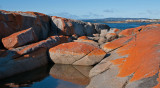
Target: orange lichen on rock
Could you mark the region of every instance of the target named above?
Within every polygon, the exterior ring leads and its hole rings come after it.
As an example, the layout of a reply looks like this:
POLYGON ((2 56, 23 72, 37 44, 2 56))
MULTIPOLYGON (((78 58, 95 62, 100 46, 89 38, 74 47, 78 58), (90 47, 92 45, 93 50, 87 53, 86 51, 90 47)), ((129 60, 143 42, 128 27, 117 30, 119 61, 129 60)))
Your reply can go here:
POLYGON ((71 43, 67 43, 61 44, 52 48, 49 50, 50 56, 53 62, 59 64, 66 64, 81 65, 93 65, 99 62, 103 59, 106 54, 105 52, 97 47, 90 44, 83 43, 79 42, 69 42, 71 43))
POLYGON ((104 45, 104 49, 112 49, 112 50, 120 47, 126 44, 131 40, 132 40, 132 36, 127 36, 129 37, 118 38, 120 39, 115 40, 104 45))
POLYGON ((45 48, 49 49, 50 48, 59 44, 68 42, 68 35, 67 37, 65 36, 51 36, 45 40, 39 41, 41 42, 34 43, 29 45, 23 49, 17 52, 18 54, 22 55, 33 51, 38 49, 42 47, 45 48))
POLYGON ((62 35, 60 34, 65 35, 73 35, 74 33, 74 28, 72 22, 72 20, 60 17, 54 16, 52 16, 52 19, 60 19, 62 23, 61 25, 58 25, 62 27, 60 27, 61 29, 61 30, 59 34, 62 35))
POLYGON ((86 36, 82 36, 77 39, 88 40, 88 37, 86 36))
POLYGON ((98 49, 93 50, 89 55, 88 53, 88 56, 92 56, 95 55, 96 56, 101 55, 105 55, 106 54, 103 50, 96 48, 98 49))
POLYGON ((78 42, 72 42, 68 43, 62 44, 50 49, 49 51, 52 52, 56 52, 57 50, 61 50, 62 52, 60 53, 65 53, 66 51, 73 52, 79 54, 86 54, 95 49, 96 48, 91 45, 86 44, 78 42))
POLYGON ((114 31, 115 33, 121 30, 118 29, 115 29, 114 31))
POLYGON ((6 46, 7 49, 12 48, 16 48, 16 47, 24 45, 28 43, 37 42, 38 40, 37 35, 36 37, 35 33, 32 28, 30 28, 28 29, 14 33, 11 35, 2 39, 2 42, 5 48, 6 46))
POLYGON ((120 32, 119 35, 120 36, 128 36, 136 34, 140 32, 148 29, 152 29, 158 27, 160 27, 160 24, 151 24, 147 25, 143 26, 145 25, 142 26, 138 26, 140 27, 126 29, 120 32))
MULTIPOLYGON (((152 77, 153 76, 159 72, 160 60, 160 40, 160 27, 156 27, 152 26, 154 28, 151 30, 145 30, 132 37, 132 41, 131 39, 127 44, 122 47, 121 47, 116 50, 119 55, 122 56, 128 55, 128 57, 114 60, 112 61, 116 66, 116 64, 120 64, 119 68, 120 70, 118 76, 121 77, 125 77, 130 75, 133 74, 133 76, 130 80, 130 82, 131 82, 143 79, 144 78, 152 77)), ((123 41, 129 37, 124 37, 124 39, 122 38, 119 39, 112 42, 107 45, 106 46, 106 47, 111 48, 115 48, 121 45, 125 42, 123 41), (111 44, 116 43, 113 45, 111 44), (122 40, 123 42, 121 42, 122 40)), ((160 82, 158 78, 157 81, 159 81, 160 82)))

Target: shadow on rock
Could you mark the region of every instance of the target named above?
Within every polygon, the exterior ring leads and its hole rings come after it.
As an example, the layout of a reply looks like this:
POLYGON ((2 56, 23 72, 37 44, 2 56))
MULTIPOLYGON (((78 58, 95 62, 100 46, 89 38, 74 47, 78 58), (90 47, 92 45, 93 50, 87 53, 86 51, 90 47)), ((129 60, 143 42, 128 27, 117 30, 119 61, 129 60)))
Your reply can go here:
POLYGON ((55 78, 57 79, 61 79, 62 80, 71 82, 76 84, 83 85, 88 85, 90 81, 89 74, 89 72, 92 68, 92 66, 80 66, 66 65, 55 64, 51 69, 50 71, 50 75, 55 78))
POLYGON ((13 88, 26 87, 30 87, 33 83, 38 82, 42 80, 48 76, 49 75, 48 72, 49 74, 49 69, 51 66, 46 65, 39 68, 35 69, 34 70, 19 74, 3 80, 0 80, 0 88, 13 88))

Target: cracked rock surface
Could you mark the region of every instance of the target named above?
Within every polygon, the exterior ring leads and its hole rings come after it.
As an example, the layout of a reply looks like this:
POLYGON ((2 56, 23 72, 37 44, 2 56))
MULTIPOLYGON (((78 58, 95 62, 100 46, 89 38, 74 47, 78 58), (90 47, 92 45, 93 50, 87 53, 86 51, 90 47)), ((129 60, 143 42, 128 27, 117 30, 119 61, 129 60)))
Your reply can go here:
POLYGON ((126 37, 120 38, 104 45, 103 49, 108 52, 108 56, 104 59, 92 69, 91 70, 89 75, 91 78, 92 76, 90 84, 86 87, 89 88, 159 88, 160 86, 159 82, 160 58, 160 52, 159 54, 160 46, 159 48, 160 38, 159 34, 160 32, 160 25, 158 24, 152 24, 154 25, 149 25, 145 26, 141 32, 131 35, 126 37))

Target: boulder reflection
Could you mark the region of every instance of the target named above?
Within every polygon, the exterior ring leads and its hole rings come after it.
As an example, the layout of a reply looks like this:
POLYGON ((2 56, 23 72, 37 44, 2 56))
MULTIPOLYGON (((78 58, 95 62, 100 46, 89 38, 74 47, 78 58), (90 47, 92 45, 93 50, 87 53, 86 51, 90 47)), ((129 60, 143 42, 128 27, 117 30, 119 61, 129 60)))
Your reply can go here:
POLYGON ((90 69, 91 71, 92 66, 80 66, 66 65, 55 64, 51 69, 50 71, 50 75, 55 78, 57 79, 61 79, 62 80, 67 81, 80 85, 88 85, 90 81, 89 74, 90 69))

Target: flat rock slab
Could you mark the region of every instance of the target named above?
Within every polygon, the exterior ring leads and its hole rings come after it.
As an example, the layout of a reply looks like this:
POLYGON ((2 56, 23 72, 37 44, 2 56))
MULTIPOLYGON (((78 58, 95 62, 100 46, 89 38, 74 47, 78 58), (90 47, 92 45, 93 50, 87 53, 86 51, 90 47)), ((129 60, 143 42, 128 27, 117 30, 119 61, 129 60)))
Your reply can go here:
POLYGON ((33 29, 34 28, 30 28, 28 29, 14 33, 11 35, 7 37, 3 38, 2 37, 2 42, 5 48, 9 49, 10 48, 15 48, 21 46, 22 46, 28 43, 37 42, 38 40, 38 39, 33 29))
POLYGON ((89 44, 77 42, 69 42, 71 43, 66 43, 58 45, 59 46, 54 47, 49 50, 50 56, 53 62, 55 63, 62 64, 66 64, 81 65, 93 65, 99 62, 103 59, 106 54, 103 50, 100 49, 95 46, 89 44))

